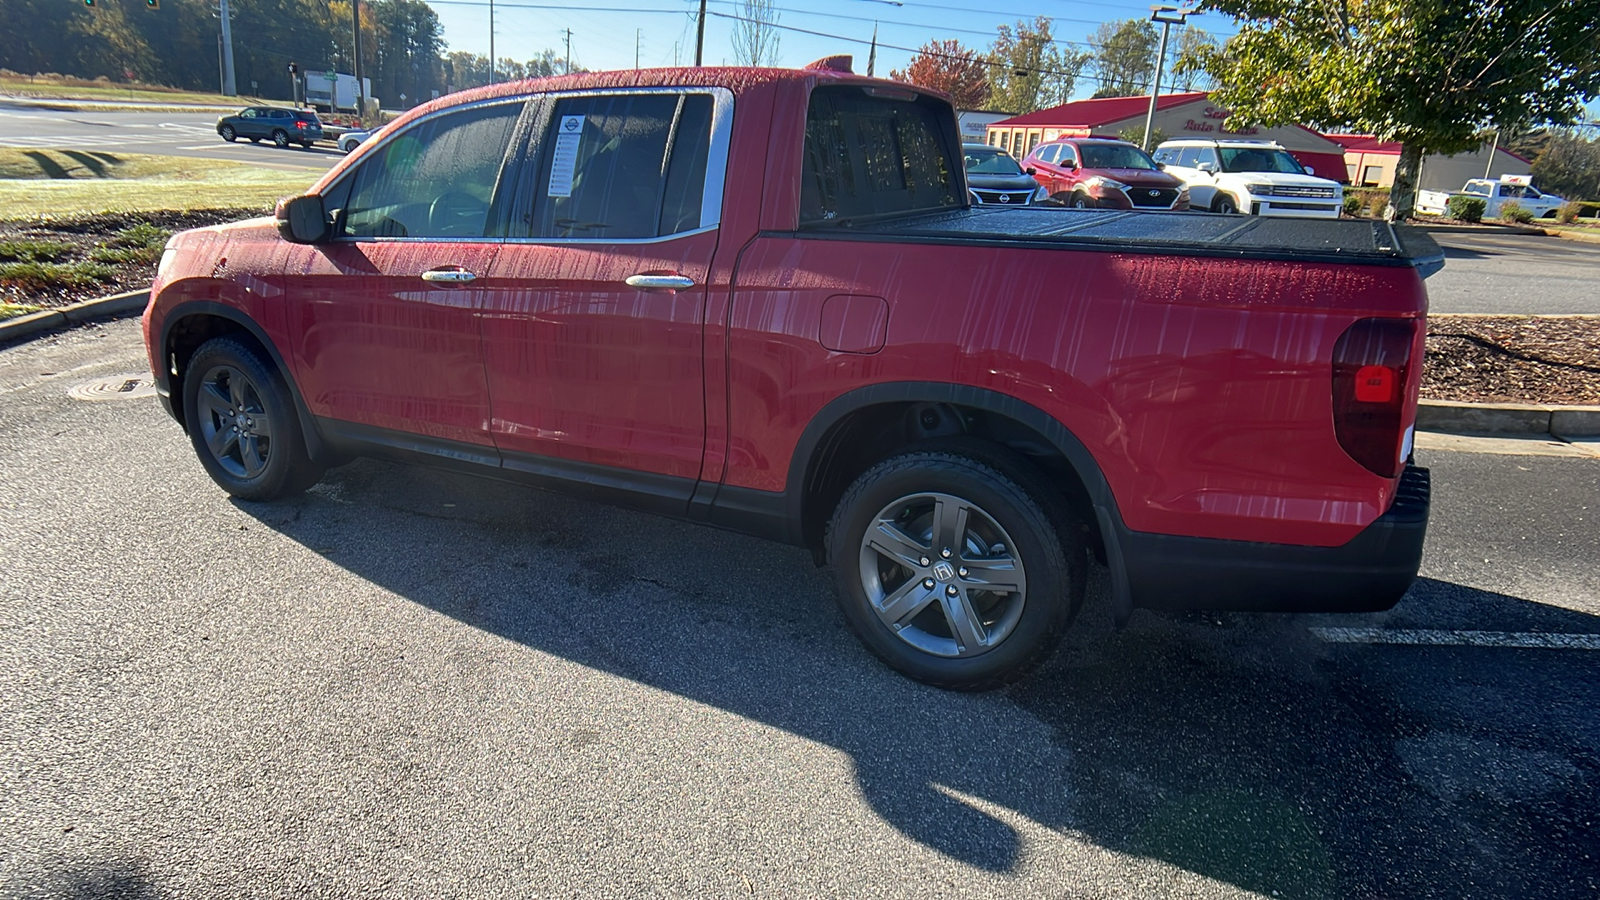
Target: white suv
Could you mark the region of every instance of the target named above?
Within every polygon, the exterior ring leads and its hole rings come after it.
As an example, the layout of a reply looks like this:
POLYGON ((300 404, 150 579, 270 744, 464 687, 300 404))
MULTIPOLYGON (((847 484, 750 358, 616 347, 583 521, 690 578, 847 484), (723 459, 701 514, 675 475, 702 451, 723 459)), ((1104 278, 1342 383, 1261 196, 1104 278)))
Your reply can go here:
POLYGON ((1243 212, 1255 215, 1338 218, 1342 208, 1342 187, 1338 182, 1310 175, 1288 151, 1276 142, 1185 138, 1163 142, 1153 154, 1155 160, 1188 185, 1192 208, 1222 213, 1243 212))

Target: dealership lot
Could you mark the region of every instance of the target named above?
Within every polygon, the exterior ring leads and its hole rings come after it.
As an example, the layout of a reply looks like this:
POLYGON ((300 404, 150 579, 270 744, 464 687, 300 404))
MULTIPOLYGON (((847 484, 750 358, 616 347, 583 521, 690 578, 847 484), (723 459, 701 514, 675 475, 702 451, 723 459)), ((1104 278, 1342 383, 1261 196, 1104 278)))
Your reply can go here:
POLYGON ((204 477, 181 433, 150 398, 75 400, 71 388, 138 377, 146 367, 135 321, 123 320, 0 350, 0 548, 0 632, 0 895, 265 896, 1232 896, 1329 897, 1593 896, 1599 888, 1600 576, 1593 565, 1600 459, 1421 449, 1435 476, 1435 505, 1422 579, 1396 610, 1379 616, 1138 615, 1120 632, 1107 620, 1099 581, 1066 647, 1036 677, 1005 693, 959 696, 908 683, 866 656, 834 609, 828 580, 801 550, 500 484, 365 460, 338 470, 304 499, 274 505, 231 502, 204 477))

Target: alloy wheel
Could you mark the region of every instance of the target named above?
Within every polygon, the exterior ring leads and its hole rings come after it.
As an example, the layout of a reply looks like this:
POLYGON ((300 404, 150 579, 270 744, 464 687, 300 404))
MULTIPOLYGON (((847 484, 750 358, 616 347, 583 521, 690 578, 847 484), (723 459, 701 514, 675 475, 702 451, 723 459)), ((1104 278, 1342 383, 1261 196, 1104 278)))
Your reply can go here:
POLYGON ((947 658, 968 658, 994 649, 1015 630, 1026 602, 1026 575, 1012 539, 991 515, 973 502, 948 494, 930 492, 904 496, 882 508, 870 523, 859 545, 860 578, 872 610, 891 632, 920 651, 947 658))
POLYGON ((206 447, 219 465, 232 477, 245 479, 258 477, 265 469, 272 450, 272 424, 256 385, 238 369, 228 365, 216 365, 206 372, 197 396, 200 418, 198 425, 206 447))

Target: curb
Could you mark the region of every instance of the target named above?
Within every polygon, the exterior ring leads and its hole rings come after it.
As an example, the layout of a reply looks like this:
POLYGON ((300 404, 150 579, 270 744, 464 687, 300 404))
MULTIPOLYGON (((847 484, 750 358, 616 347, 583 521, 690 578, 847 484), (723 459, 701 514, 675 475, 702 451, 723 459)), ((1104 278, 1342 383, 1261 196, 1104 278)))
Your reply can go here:
POLYGON ((1600 233, 1592 234, 1588 233, 1557 230, 1550 230, 1546 229, 1544 233, 1565 240, 1587 243, 1600 244, 1600 233))
POLYGON ((0 321, 0 343, 5 343, 15 339, 54 329, 95 319, 143 309, 149 302, 149 289, 145 288, 38 312, 0 321))
POLYGON ((1414 220, 1407 224, 1427 232, 1446 233, 1513 234, 1544 236, 1552 234, 1541 227, 1529 225, 1454 225, 1421 223, 1414 220))
POLYGON ((1416 423, 1417 430, 1452 434, 1550 436, 1561 438, 1600 437, 1600 406, 1575 406, 1469 403, 1432 400, 1425 400, 1419 402, 1416 423))

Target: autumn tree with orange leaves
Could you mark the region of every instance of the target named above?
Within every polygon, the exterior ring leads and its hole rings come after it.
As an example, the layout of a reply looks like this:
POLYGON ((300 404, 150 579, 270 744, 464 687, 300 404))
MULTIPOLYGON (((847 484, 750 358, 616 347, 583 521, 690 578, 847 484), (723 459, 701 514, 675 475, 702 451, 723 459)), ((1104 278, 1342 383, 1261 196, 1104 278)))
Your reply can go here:
POLYGON ((982 109, 989 96, 986 62, 976 50, 965 48, 957 40, 929 41, 923 45, 904 71, 897 70, 890 73, 892 79, 942 91, 951 95, 958 109, 982 109))

